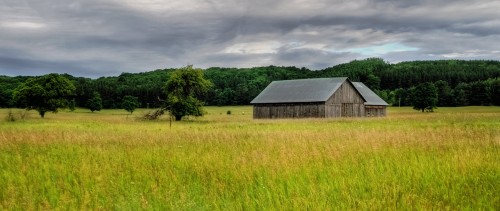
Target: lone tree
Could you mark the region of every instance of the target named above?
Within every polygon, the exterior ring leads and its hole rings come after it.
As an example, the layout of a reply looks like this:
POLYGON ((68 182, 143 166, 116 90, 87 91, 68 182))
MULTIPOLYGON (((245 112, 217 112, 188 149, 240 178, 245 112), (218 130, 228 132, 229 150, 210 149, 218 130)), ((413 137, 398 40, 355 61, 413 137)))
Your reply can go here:
POLYGON ((434 85, 434 84, 429 82, 425 82, 420 84, 413 89, 412 94, 412 101, 413 109, 417 110, 421 110, 423 112, 427 110, 428 111, 433 112, 433 109, 436 108, 438 101, 438 93, 437 89, 434 85))
POLYGON ((191 65, 178 69, 171 73, 169 80, 165 84, 164 90, 167 94, 165 109, 169 111, 172 116, 174 116, 176 121, 180 121, 182 117, 191 115, 194 116, 203 116, 203 111, 202 107, 204 103, 196 97, 205 94, 212 85, 210 81, 205 79, 201 69, 194 69, 191 65))
POLYGON ((132 114, 135 110, 136 108, 140 106, 140 104, 138 100, 138 97, 133 97, 135 96, 126 95, 128 96, 124 96, 122 103, 122 106, 124 109, 132 114))
POLYGON ((71 81, 64 77, 58 74, 50 74, 30 79, 20 85, 13 91, 13 99, 28 110, 37 110, 41 117, 44 118, 46 112, 50 112, 57 113, 58 109, 67 107, 69 103, 69 99, 74 95, 75 87, 71 81))
POLYGON ((90 112, 99 111, 101 110, 103 106, 102 105, 102 99, 99 93, 95 91, 94 91, 91 98, 87 101, 87 107, 92 111, 90 112))
POLYGON ((71 112, 75 111, 76 109, 76 100, 74 98, 71 100, 69 100, 68 107, 71 112))

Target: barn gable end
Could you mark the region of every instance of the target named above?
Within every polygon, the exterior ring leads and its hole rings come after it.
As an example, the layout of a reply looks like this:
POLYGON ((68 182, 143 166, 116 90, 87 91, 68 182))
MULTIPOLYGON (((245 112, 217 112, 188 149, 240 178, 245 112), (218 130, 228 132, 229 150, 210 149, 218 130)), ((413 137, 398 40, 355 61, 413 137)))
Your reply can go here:
POLYGON ((358 92, 350 81, 346 80, 339 88, 325 103, 325 117, 360 117, 364 116, 364 103, 365 101, 362 95, 358 92))

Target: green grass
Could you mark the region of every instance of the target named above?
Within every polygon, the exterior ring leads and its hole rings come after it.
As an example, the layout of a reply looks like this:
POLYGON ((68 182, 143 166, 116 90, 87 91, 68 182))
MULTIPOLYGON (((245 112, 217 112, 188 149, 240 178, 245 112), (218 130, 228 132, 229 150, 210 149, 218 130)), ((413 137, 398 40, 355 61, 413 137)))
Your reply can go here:
MULTIPOLYGON (((108 110, 92 113, 79 109, 74 112, 49 113, 41 120, 34 111, 29 112, 26 119, 9 122, 5 120, 9 109, 0 109, 0 209, 97 209, 240 210, 280 210, 301 209, 324 210, 355 209, 500 209, 500 129, 500 107, 439 108, 435 113, 422 113, 406 108, 389 108, 387 118, 251 120, 253 110, 248 106, 234 107, 209 107, 207 116, 174 123, 170 128, 168 118, 157 121, 143 121, 138 119, 146 110, 139 110, 128 116, 125 110, 108 110), (231 109, 231 115, 225 115, 231 109)), ((22 110, 12 110, 16 115, 22 110)))

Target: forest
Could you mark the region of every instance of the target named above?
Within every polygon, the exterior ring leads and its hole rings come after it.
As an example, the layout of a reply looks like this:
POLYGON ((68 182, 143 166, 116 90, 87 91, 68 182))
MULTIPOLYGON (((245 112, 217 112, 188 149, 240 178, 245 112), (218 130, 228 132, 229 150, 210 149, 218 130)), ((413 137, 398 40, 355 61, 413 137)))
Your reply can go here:
MULTIPOLYGON (((500 61, 493 61, 475 60, 471 61, 459 60, 413 61, 391 64, 379 58, 370 58, 362 60, 356 60, 319 70, 313 70, 291 66, 272 66, 245 68, 231 68, 211 67, 203 70, 205 77, 213 83, 207 94, 198 97, 205 101, 205 105, 248 105, 271 81, 308 78, 347 77, 352 81, 359 81, 364 83, 390 104, 394 106, 409 106, 413 91, 417 85, 427 82, 431 83, 438 89, 438 106, 500 105, 500 61)), ((138 98, 141 107, 151 108, 160 106, 160 99, 167 95, 162 90, 171 73, 176 69, 171 68, 139 73, 123 73, 118 76, 108 77, 101 77, 96 79, 77 77, 67 74, 62 75, 74 83, 76 90, 73 103, 78 107, 87 107, 89 101, 96 92, 101 95, 103 108, 121 108, 123 98, 127 96, 134 96, 138 98)), ((26 80, 35 76, 0 76, 0 107, 21 107, 12 98, 13 90, 26 80)))

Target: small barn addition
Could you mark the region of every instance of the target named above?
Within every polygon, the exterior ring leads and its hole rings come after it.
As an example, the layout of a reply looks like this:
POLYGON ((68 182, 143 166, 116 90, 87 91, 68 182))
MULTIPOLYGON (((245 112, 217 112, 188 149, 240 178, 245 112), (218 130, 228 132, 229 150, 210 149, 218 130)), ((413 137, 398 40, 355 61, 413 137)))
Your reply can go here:
POLYGON ((268 85, 251 103, 253 106, 253 117, 257 119, 266 118, 320 118, 343 117, 385 116, 387 104, 371 90, 362 83, 358 82, 352 82, 345 77, 340 77, 336 78, 326 78, 306 79, 275 81, 268 85))
POLYGON ((386 116, 386 108, 388 104, 369 88, 364 84, 361 82, 351 82, 354 86, 359 92, 363 97, 366 100, 364 104, 365 106, 365 116, 369 117, 386 116))

